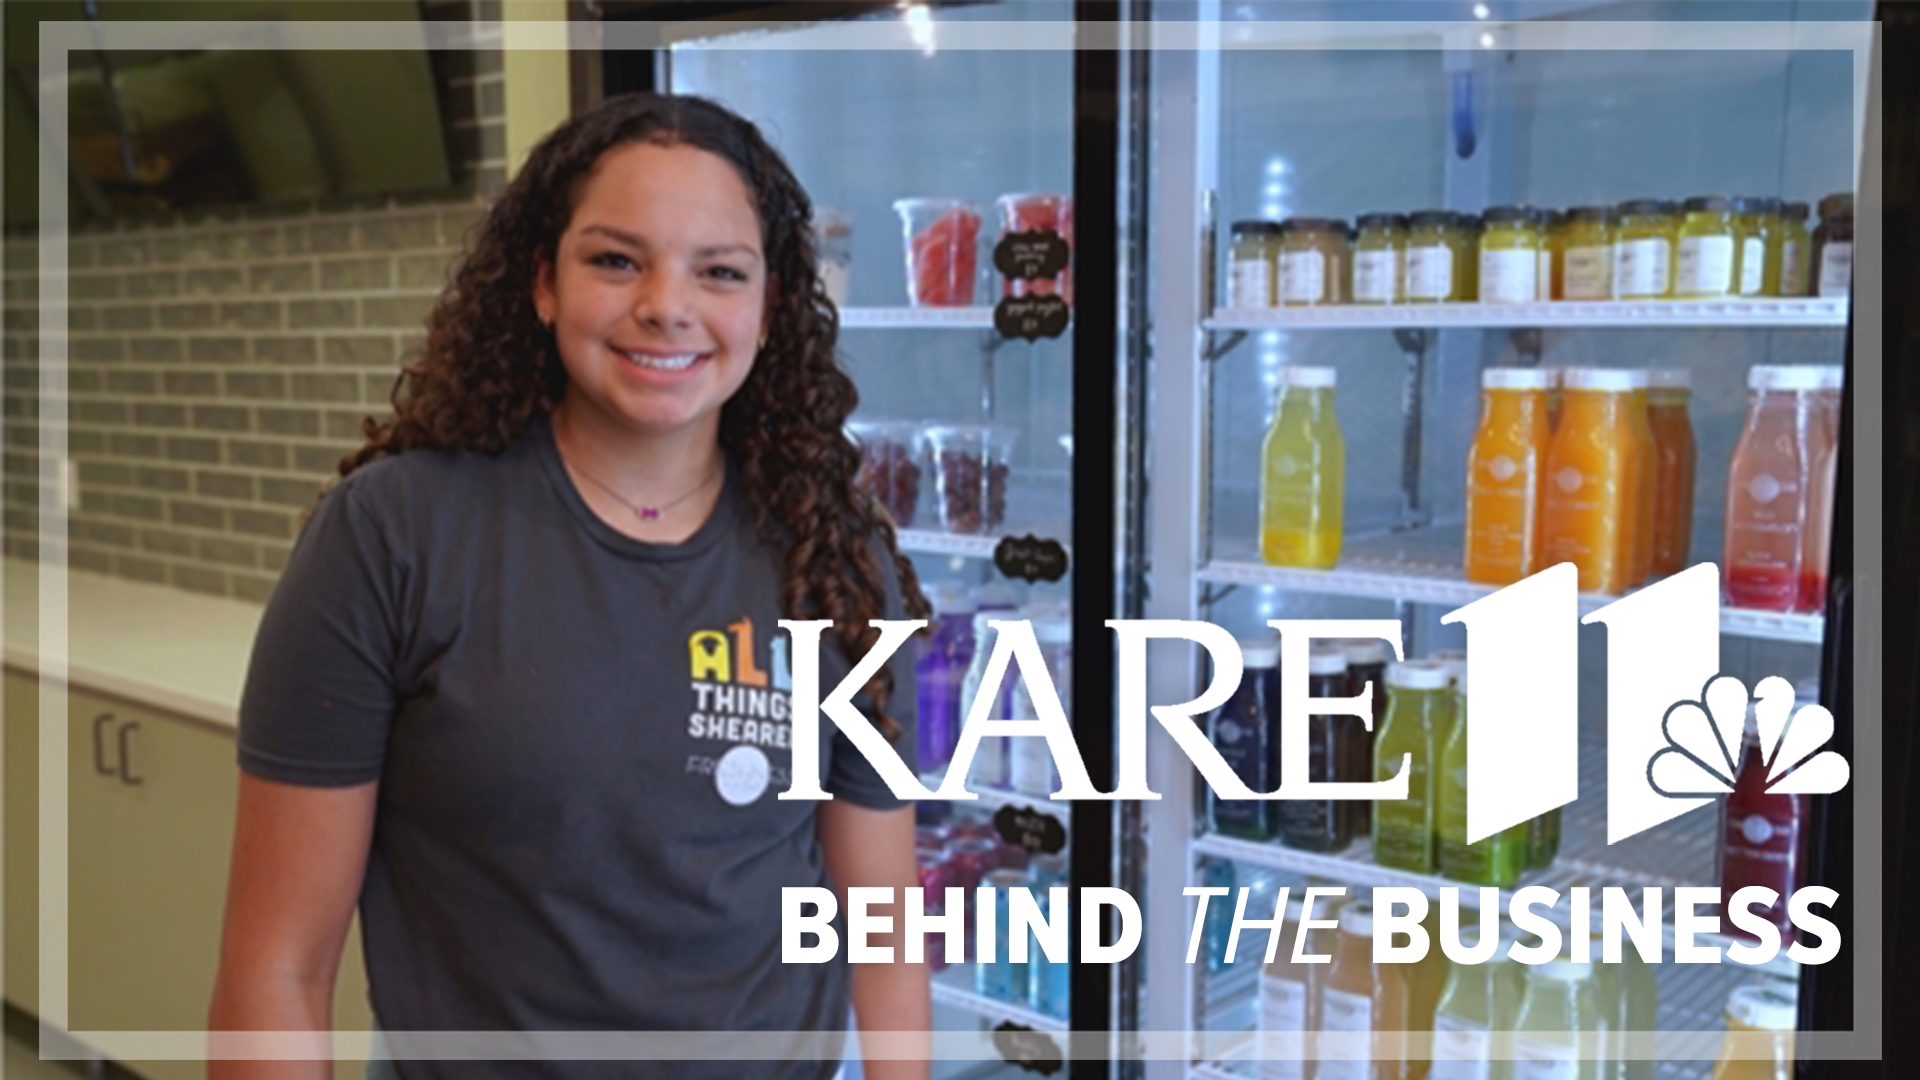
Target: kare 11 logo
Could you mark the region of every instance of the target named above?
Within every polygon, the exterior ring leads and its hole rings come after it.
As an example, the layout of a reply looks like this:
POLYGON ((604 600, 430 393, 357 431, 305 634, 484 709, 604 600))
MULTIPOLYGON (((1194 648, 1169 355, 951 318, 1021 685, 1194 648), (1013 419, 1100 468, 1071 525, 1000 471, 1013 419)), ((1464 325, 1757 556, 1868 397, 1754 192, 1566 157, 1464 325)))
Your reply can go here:
MULTIPOLYGON (((1720 584, 1718 567, 1703 563, 1580 616, 1576 568, 1564 562, 1450 612, 1440 622, 1464 626, 1468 642, 1465 688, 1467 841, 1473 844, 1577 800, 1579 794, 1578 629, 1581 624, 1606 626, 1607 843, 1616 844, 1732 794, 1750 749, 1759 755, 1768 794, 1830 794, 1843 789, 1850 775, 1846 760, 1826 747, 1834 732, 1834 717, 1817 703, 1795 708, 1792 686, 1777 675, 1758 680, 1753 697, 1740 679, 1719 673, 1720 584)), ((820 697, 818 643, 830 620, 780 621, 792 635, 792 785, 781 800, 822 800, 818 721, 828 717, 901 800, 973 800, 964 783, 983 738, 1044 737, 1061 778, 1052 800, 1157 800, 1147 781, 1148 715, 1152 716, 1219 798, 1233 800, 1407 800, 1412 756, 1403 754, 1396 775, 1370 783, 1311 780, 1308 716, 1347 715, 1372 728, 1374 685, 1350 697, 1312 697, 1307 690, 1309 648, 1314 639, 1379 638, 1402 660, 1401 623, 1389 620, 1271 620, 1281 646, 1280 784, 1274 792, 1251 791, 1195 722, 1225 704, 1240 684, 1244 661, 1233 635, 1211 623, 1180 620, 1109 620, 1117 646, 1116 785, 1109 793, 1093 788, 1044 657, 1026 620, 998 620, 992 653, 943 782, 929 790, 853 703, 853 697, 927 621, 875 620, 881 639, 829 696, 820 697), (1188 640, 1205 648, 1214 675, 1200 696, 1180 704, 1148 704, 1146 652, 1149 640, 1188 640), (1005 679, 1017 668, 1036 715, 1019 719, 991 715, 1005 679)), ((1805 908, 1838 900, 1831 889, 1808 886, 1792 895, 1793 923, 1823 939, 1818 950, 1790 949, 1801 963, 1821 963, 1838 950, 1837 932, 1805 908)), ((1785 900, 1764 887, 1739 889, 1723 909, 1738 927, 1749 928, 1748 907, 1785 900)), ((1675 888, 1675 905, 1719 904, 1718 889, 1675 888)), ((1530 885, 1513 894, 1516 921, 1521 907, 1558 894, 1530 885)), ((1086 889, 1121 908, 1122 924, 1134 904, 1120 890, 1086 889)), ((1631 905, 1624 889, 1603 889, 1610 924, 1616 903, 1631 905)), ((1587 917, 1588 889, 1574 888, 1575 920, 1587 917)), ((1382 918, 1382 893, 1419 894, 1419 889, 1375 889, 1376 920, 1382 918)), ((1483 908, 1499 908, 1499 889, 1483 889, 1483 908)), ((1647 907, 1659 907, 1658 889, 1648 889, 1647 907)), ((1424 915, 1425 895, 1406 897, 1424 915)))

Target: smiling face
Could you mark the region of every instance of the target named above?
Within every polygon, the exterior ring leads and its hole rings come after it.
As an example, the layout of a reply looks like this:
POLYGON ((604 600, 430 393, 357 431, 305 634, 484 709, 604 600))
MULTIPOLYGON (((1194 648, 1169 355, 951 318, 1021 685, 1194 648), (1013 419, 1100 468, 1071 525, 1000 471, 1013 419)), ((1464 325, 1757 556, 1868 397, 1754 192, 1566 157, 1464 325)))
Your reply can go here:
POLYGON ((564 404, 579 419, 637 436, 717 435, 720 409, 748 377, 764 327, 767 274, 758 215, 736 168, 719 155, 682 145, 625 144, 608 151, 585 180, 552 264, 541 266, 533 298, 541 319, 551 324, 569 380, 564 404))

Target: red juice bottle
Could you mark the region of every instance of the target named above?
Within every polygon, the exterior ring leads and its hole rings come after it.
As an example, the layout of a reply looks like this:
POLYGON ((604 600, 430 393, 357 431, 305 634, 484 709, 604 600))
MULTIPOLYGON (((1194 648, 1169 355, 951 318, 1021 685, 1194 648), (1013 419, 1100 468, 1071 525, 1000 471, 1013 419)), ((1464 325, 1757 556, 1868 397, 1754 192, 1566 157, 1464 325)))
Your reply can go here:
POLYGON ((1803 396, 1810 413, 1806 423, 1809 468, 1807 525, 1804 531, 1799 596, 1796 610, 1818 614, 1825 608, 1827 571, 1829 566, 1836 480, 1840 412, 1844 373, 1842 367, 1816 367, 1820 380, 1820 390, 1803 396))
MULTIPOLYGON (((1755 719, 1749 713, 1733 791, 1722 804, 1717 874, 1723 899, 1729 901, 1739 888, 1762 885, 1778 893, 1778 901, 1769 908, 1753 907, 1754 912, 1776 924, 1791 942, 1791 926, 1788 916, 1788 898, 1804 879, 1809 802, 1808 796, 1767 792, 1768 769, 1762 758, 1755 719)), ((1729 921, 1723 908, 1721 933, 1744 940, 1756 940, 1729 921)))

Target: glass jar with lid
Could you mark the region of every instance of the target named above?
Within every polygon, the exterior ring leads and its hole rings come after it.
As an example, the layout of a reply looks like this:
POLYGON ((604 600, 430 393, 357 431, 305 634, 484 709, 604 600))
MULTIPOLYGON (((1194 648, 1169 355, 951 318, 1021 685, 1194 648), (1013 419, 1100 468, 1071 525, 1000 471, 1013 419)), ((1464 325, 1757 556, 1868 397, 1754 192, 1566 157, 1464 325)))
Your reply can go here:
POLYGON ((1459 215, 1447 210, 1427 210, 1409 214, 1404 295, 1409 301, 1438 302, 1464 299, 1461 283, 1465 268, 1458 254, 1463 244, 1459 215))
POLYGON ((1361 215, 1356 219, 1357 235, 1354 246, 1352 300, 1359 304, 1392 304, 1402 301, 1408 238, 1408 224, 1405 216, 1395 213, 1371 213, 1361 215))
POLYGON ((1555 267, 1552 298, 1558 300, 1606 300, 1612 298, 1613 270, 1613 234, 1611 209, 1605 206, 1573 207, 1566 213, 1555 252, 1555 267))
POLYGON ((1481 237, 1485 230, 1484 219, 1479 215, 1462 213, 1458 217, 1460 225, 1455 253, 1456 265, 1464 267, 1457 298, 1463 301, 1471 301, 1479 296, 1478 273, 1478 257, 1481 237))
POLYGON ((1537 227, 1541 236, 1541 246, 1537 256, 1538 268, 1536 278, 1536 300, 1548 301, 1554 298, 1566 215, 1559 210, 1535 210, 1537 227))
POLYGON ((1283 306, 1306 306, 1347 302, 1351 258, 1346 223, 1342 221, 1322 218, 1294 217, 1281 223, 1278 302, 1283 306))
POLYGON ((1680 298, 1709 298, 1733 295, 1739 284, 1739 252, 1733 219, 1733 200, 1722 196, 1696 196, 1685 200, 1685 215, 1679 231, 1679 250, 1674 294, 1680 298))
POLYGON ((1231 226, 1232 238, 1229 259, 1227 307, 1238 310, 1259 310, 1276 306, 1277 266, 1281 230, 1278 223, 1260 220, 1235 221, 1231 226))
POLYGON ((1779 229, 1781 254, 1778 295, 1790 297, 1807 296, 1810 285, 1810 263, 1812 242, 1807 226, 1809 207, 1805 202, 1788 202, 1782 206, 1779 229))
POLYGON ((1822 199, 1819 205, 1820 223, 1814 234, 1812 266, 1816 277, 1814 295, 1844 298, 1850 296, 1853 234, 1853 195, 1846 193, 1837 193, 1822 199))
POLYGON ((1780 263, 1779 228, 1780 200, 1766 197, 1741 197, 1730 200, 1737 249, 1737 294, 1744 296, 1778 295, 1780 263))
POLYGON ((1478 299, 1484 303, 1522 303, 1535 301, 1538 290, 1538 270, 1542 239, 1534 211, 1525 206, 1500 206, 1488 209, 1484 216, 1485 227, 1479 243, 1478 299))

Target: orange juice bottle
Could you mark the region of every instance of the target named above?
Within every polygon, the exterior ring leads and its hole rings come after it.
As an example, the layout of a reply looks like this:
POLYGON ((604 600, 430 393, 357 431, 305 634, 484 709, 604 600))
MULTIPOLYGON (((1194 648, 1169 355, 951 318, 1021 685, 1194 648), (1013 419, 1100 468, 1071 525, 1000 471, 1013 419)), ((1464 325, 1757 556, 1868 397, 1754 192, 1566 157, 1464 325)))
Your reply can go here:
POLYGON ((1648 418, 1650 377, 1642 371, 1642 381, 1630 394, 1628 417, 1633 436, 1634 454, 1634 472, 1633 525, 1629 548, 1630 588, 1646 583, 1651 574, 1653 548, 1657 446, 1648 418))
POLYGON ((1571 367, 1564 372, 1563 411, 1548 452, 1542 519, 1544 565, 1574 562, 1580 590, 1619 593, 1631 586, 1631 553, 1639 491, 1636 455, 1637 431, 1633 421, 1633 392, 1648 385, 1645 371, 1571 367))
POLYGON ((1465 573, 1469 581, 1503 585, 1513 583, 1542 569, 1539 526, 1545 458, 1550 436, 1545 405, 1550 383, 1548 372, 1537 368, 1494 367, 1483 370, 1483 414, 1469 453, 1466 506, 1465 573))
MULTIPOLYGON (((1294 943, 1305 915, 1304 901, 1299 897, 1292 897, 1286 907, 1284 937, 1274 960, 1264 968, 1258 992, 1259 1028, 1264 1031, 1307 1033, 1317 1028, 1315 993, 1321 982, 1323 965, 1293 961, 1294 943)), ((1262 1080, 1309 1080, 1313 1075, 1313 1062, 1304 1053, 1300 1059, 1268 1059, 1258 1067, 1256 1073, 1262 1080)), ((1319 952, 1321 934, 1310 934, 1307 949, 1311 953, 1319 952)))
POLYGON ((1397 1050, 1378 1041, 1357 1040, 1357 1033, 1401 1031, 1406 1027, 1408 998, 1404 965, 1372 963, 1373 912, 1370 903, 1355 901, 1340 909, 1338 941, 1334 948, 1332 964, 1320 992, 1319 1031, 1336 1039, 1354 1039, 1352 1043, 1321 1043, 1322 1056, 1315 1069, 1316 1080, 1401 1080, 1404 1068, 1397 1050), (1370 1053, 1362 1055, 1359 1050, 1371 1046, 1370 1053))
POLYGON ((1791 1080, 1794 1074, 1794 1033, 1797 1023, 1797 1003, 1794 998, 1768 986, 1746 986, 1734 990, 1727 1003, 1725 1013, 1727 1037, 1712 1074, 1713 1080, 1791 1080))
POLYGON ((1689 396, 1689 373, 1684 369, 1661 369, 1651 372, 1647 418, 1654 437, 1655 451, 1652 574, 1673 575, 1686 567, 1690 554, 1695 480, 1696 448, 1688 412, 1689 396))

